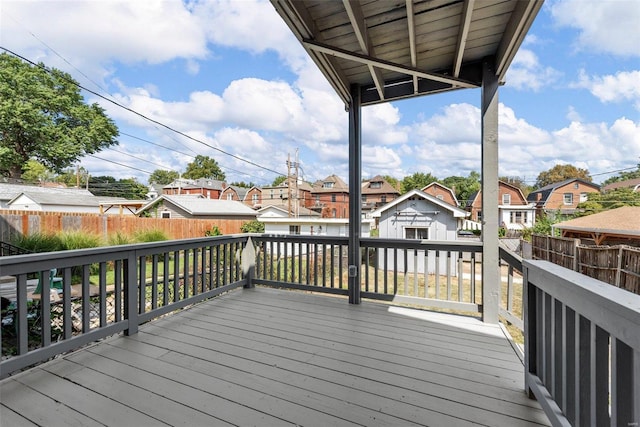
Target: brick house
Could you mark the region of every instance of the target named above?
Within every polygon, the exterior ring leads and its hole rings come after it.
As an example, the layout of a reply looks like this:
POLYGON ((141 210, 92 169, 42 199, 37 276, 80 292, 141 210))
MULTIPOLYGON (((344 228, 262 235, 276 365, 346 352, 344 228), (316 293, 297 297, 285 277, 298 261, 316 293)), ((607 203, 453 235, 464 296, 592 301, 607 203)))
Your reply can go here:
POLYGON ((586 202, 588 193, 599 192, 601 186, 578 178, 572 178, 559 182, 548 185, 530 193, 527 198, 528 202, 535 203, 538 216, 543 213, 553 215, 558 212, 562 215, 570 215, 575 213, 579 203, 586 202))
POLYGON ((362 204, 361 207, 363 213, 372 211, 395 199, 400 196, 400 192, 395 188, 381 176, 378 175, 370 179, 362 182, 361 195, 362 204))
POLYGON ((219 199, 223 190, 226 188, 226 183, 222 181, 213 179, 203 178, 193 180, 180 178, 163 187, 162 194, 171 195, 179 195, 183 194, 192 195, 201 195, 209 199, 219 199))
MULTIPOLYGON (((498 208, 499 222, 500 226, 510 230, 520 230, 532 227, 535 222, 536 207, 534 203, 529 203, 519 188, 503 181, 499 181, 498 186, 498 208)), ((482 222, 482 192, 478 191, 470 196, 465 209, 470 212, 472 221, 482 222)))
POLYGON ((432 182, 420 190, 427 194, 429 194, 439 199, 456 207, 460 206, 453 190, 440 183, 436 182, 432 182))
POLYGON ((323 180, 316 181, 312 188, 311 195, 313 203, 311 204, 310 209, 319 212, 323 218, 349 218, 349 190, 348 186, 342 179, 335 175, 331 175, 323 180))

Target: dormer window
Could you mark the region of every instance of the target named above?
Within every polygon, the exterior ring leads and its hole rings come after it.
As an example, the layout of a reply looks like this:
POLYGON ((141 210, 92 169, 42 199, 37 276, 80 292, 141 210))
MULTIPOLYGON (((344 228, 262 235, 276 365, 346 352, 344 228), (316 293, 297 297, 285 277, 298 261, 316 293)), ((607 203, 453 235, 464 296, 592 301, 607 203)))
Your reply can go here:
POLYGON ((334 182, 328 181, 323 183, 323 188, 333 188, 334 186, 334 182))
POLYGON ((370 187, 372 189, 380 189, 382 186, 382 182, 378 182, 380 181, 376 182, 371 182, 370 187))

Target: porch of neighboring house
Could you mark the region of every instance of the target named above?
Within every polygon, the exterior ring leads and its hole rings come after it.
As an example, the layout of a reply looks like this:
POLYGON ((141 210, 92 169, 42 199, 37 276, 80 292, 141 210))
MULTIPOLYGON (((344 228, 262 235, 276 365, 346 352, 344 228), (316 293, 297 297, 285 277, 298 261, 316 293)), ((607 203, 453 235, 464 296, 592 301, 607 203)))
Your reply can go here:
POLYGON ((476 318, 406 308, 371 302, 352 306, 342 297, 258 287, 233 291, 142 326, 137 334, 127 337, 117 336, 63 356, 3 380, 0 413, 3 425, 138 425, 256 425, 261 426, 292 425, 325 426, 334 425, 396 426, 405 425, 456 426, 471 425, 504 426, 550 425, 538 403, 525 395, 523 365, 500 326, 483 323, 476 318))

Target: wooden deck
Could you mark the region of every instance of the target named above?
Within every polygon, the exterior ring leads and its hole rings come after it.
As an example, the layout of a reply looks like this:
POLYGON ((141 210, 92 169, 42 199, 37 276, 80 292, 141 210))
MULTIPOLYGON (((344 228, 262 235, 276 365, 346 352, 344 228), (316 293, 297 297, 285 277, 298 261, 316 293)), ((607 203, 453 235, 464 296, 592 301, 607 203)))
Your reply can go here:
POLYGON ((455 426, 474 425, 501 426, 550 425, 537 402, 526 397, 523 384, 523 365, 498 326, 486 325, 472 318, 394 307, 377 303, 350 305, 343 298, 261 288, 236 291, 142 326, 133 337, 114 337, 3 380, 0 384, 0 425, 5 426, 39 425, 80 426, 106 425, 121 426, 182 425, 197 426, 270 426, 293 425, 316 426, 401 426, 408 425, 455 426))

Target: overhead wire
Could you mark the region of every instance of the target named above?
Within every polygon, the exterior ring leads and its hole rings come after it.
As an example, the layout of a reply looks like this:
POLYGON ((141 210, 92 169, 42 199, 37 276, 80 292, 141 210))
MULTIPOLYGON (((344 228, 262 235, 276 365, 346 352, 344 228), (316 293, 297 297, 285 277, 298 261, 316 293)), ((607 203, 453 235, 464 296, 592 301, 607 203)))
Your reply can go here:
MULTIPOLYGON (((68 79, 63 76, 63 79, 68 82, 75 85, 83 90, 136 115, 152 123, 154 123, 183 137, 198 143, 235 159, 263 170, 279 175, 284 175, 282 173, 239 156, 228 152, 205 142, 174 128, 161 122, 136 111, 91 89, 85 87, 72 79, 68 79)), ((0 46, 1 49, 8 53, 49 73, 52 71, 42 64, 36 63, 9 49, 3 46, 0 46)))

